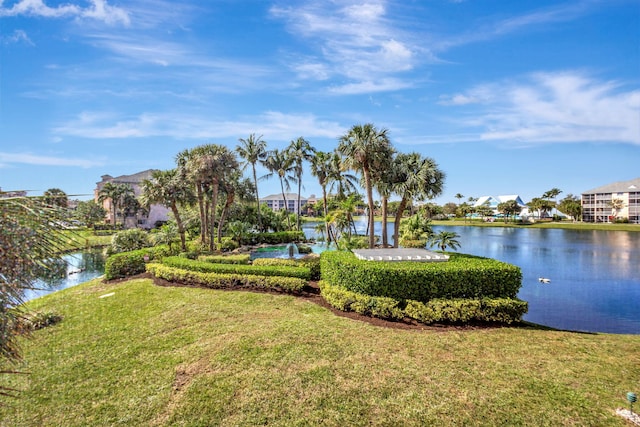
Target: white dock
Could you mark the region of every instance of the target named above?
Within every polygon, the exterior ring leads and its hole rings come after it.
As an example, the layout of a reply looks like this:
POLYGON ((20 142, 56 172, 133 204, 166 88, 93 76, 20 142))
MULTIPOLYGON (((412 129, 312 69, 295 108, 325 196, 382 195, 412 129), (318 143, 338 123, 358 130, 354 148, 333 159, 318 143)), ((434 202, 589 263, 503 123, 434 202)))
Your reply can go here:
POLYGON ((355 249, 352 251, 358 259, 369 261, 378 261, 393 262, 402 261, 425 262, 443 262, 449 260, 449 256, 444 254, 434 252, 426 249, 412 248, 380 248, 376 249, 355 249))

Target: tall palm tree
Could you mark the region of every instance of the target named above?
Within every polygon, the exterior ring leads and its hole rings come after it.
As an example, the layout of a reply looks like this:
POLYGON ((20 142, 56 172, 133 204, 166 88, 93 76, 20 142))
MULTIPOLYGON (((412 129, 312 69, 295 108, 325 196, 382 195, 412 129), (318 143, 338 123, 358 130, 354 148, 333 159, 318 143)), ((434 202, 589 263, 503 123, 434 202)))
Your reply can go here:
POLYGON ((349 168, 357 171, 361 173, 364 181, 368 202, 369 213, 368 217, 369 223, 368 227, 369 231, 369 248, 373 248, 375 244, 374 227, 374 214, 373 184, 371 172, 374 168, 381 169, 389 165, 393 150, 387 134, 389 132, 385 129, 378 130, 374 125, 369 123, 364 125, 355 125, 344 135, 340 139, 338 149, 339 152, 346 157, 346 164, 349 168))
MULTIPOLYGON (((126 197, 134 194, 133 190, 130 185, 122 183, 118 183, 106 182, 99 191, 98 195, 98 199, 101 203, 108 199, 111 206, 112 212, 113 227, 115 231, 116 223, 118 208, 122 206, 126 197)), ((124 224, 124 217, 123 219, 123 226, 124 224)))
POLYGON ((401 198, 395 221, 396 227, 394 231, 394 247, 398 247, 399 239, 398 240, 399 229, 398 225, 400 224, 403 212, 409 201, 415 200, 422 201, 436 197, 442 193, 444 185, 445 174, 439 169, 437 163, 432 159, 415 152, 408 154, 401 153, 397 155, 395 160, 398 176, 395 187, 395 191, 401 198))
POLYGON ((195 203, 195 196, 192 185, 179 178, 178 173, 176 169, 162 171, 158 170, 152 172, 151 179, 142 181, 142 192, 140 198, 142 204, 146 206, 156 203, 161 204, 171 209, 176 222, 181 241, 181 247, 183 251, 187 250, 184 224, 180 213, 179 206, 186 206, 195 203))
MULTIPOLYGON (((325 218, 328 214, 327 197, 327 187, 329 183, 330 176, 331 160, 332 154, 327 152, 320 151, 316 151, 311 160, 311 174, 317 178, 322 190, 323 202, 323 215, 325 218)), ((330 237, 329 232, 329 223, 325 221, 324 226, 326 230, 327 238, 328 240, 330 237)), ((330 243, 330 239, 326 243, 330 243)))
POLYGON ((556 188, 552 188, 552 189, 548 191, 543 194, 542 198, 547 199, 555 199, 553 203, 555 208, 556 202, 556 197, 563 192, 560 189, 556 188))
POLYGON ((394 185, 396 185, 397 174, 395 166, 396 162, 389 162, 390 168, 377 170, 373 172, 374 186, 381 198, 381 213, 382 219, 381 223, 382 245, 384 248, 388 248, 388 234, 387 230, 388 214, 388 201, 391 196, 394 185))
MULTIPOLYGON (((269 151, 266 159, 264 165, 270 172, 263 177, 268 179, 274 175, 277 175, 280 181, 282 194, 285 205, 285 210, 288 210, 288 205, 286 197, 285 190, 290 191, 291 185, 291 181, 295 180, 293 161, 287 154, 286 150, 281 150, 275 149, 270 151, 269 151)), ((287 218, 287 222, 289 229, 291 226, 288 215, 287 218)))
POLYGON ((250 164, 252 167, 253 182, 255 186, 255 191, 257 207, 258 226, 261 230, 262 226, 261 215, 259 207, 260 202, 256 171, 256 164, 258 163, 263 164, 267 156, 266 148, 267 144, 266 141, 262 140, 262 135, 256 137, 254 133, 251 133, 247 139, 239 139, 240 144, 236 147, 236 151, 241 158, 245 160, 243 171, 250 164))
POLYGON ((300 215, 301 207, 300 203, 301 197, 302 177, 303 171, 303 161, 311 161, 315 149, 311 147, 308 141, 301 137, 300 137, 295 140, 292 140, 287 148, 287 155, 290 159, 293 165, 294 173, 298 186, 296 210, 296 228, 300 230, 300 215))

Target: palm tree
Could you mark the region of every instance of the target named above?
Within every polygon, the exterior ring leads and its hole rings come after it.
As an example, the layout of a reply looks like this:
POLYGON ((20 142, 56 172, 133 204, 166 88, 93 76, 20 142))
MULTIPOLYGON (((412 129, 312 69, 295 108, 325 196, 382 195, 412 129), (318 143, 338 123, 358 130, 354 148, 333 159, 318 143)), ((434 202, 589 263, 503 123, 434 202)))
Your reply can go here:
POLYGON ((179 209, 179 205, 186 206, 195 203, 195 195, 193 191, 193 187, 179 177, 176 169, 163 171, 157 170, 152 172, 151 179, 142 181, 142 192, 140 198, 142 204, 149 207, 151 204, 158 203, 170 208, 173 214, 181 241, 181 247, 183 251, 187 250, 184 224, 181 217, 179 209))
POLYGON ((207 144, 179 153, 176 160, 178 164, 179 175, 188 180, 195 186, 200 211, 201 233, 201 241, 204 245, 208 241, 210 250, 214 250, 214 233, 219 189, 222 181, 227 180, 230 174, 239 169, 239 165, 236 157, 225 145, 207 144))
MULTIPOLYGON (((12 363, 22 360, 18 336, 29 332, 21 325, 20 319, 24 316, 26 308, 23 304, 25 292, 36 288, 36 281, 41 275, 58 267, 62 261, 61 254, 69 238, 76 239, 73 235, 65 234, 58 224, 66 218, 66 212, 61 208, 48 205, 41 197, 0 197, 0 262, 0 359, 12 363)), ((0 395, 11 395, 11 389, 0 385, 0 395)), ((1 371, 6 374, 11 371, 1 371)))
MULTIPOLYGON (((328 212, 327 199, 327 187, 329 183, 330 176, 331 160, 332 154, 327 152, 316 151, 311 160, 311 174, 317 178, 322 190, 323 202, 323 216, 327 216, 328 212)), ((329 224, 325 221, 324 225, 327 234, 327 238, 329 238, 329 229, 328 231, 329 224)), ((329 239, 326 244, 330 243, 329 239)))
MULTIPOLYGON (((113 227, 115 231, 118 208, 123 205, 125 197, 129 195, 134 195, 133 190, 130 185, 122 183, 118 183, 106 182, 99 191, 98 196, 98 200, 102 203, 107 200, 111 203, 113 227)), ((123 226, 124 224, 124 217, 123 219, 123 226)))
MULTIPOLYGON (((285 205, 285 210, 288 210, 288 206, 286 198, 285 189, 289 192, 291 185, 291 181, 295 180, 295 176, 292 175, 294 168, 292 160, 285 151, 275 149, 269 152, 263 165, 271 172, 264 176, 264 178, 269 178, 276 173, 280 181, 282 194, 285 205)), ((288 228, 292 227, 291 226, 288 215, 287 218, 288 228)))
POLYGON ((256 164, 258 163, 263 164, 267 156, 266 145, 267 145, 266 141, 262 140, 262 135, 257 137, 257 139, 253 133, 246 139, 239 138, 240 145, 236 146, 236 151, 241 158, 245 160, 243 171, 250 163, 252 167, 253 182, 255 186, 255 192, 257 205, 258 227, 262 229, 261 216, 259 206, 260 202, 256 171, 256 164))
MULTIPOLYGON (((401 153, 397 155, 395 160, 398 176, 394 190, 401 198, 398 210, 396 214, 395 223, 400 225, 403 212, 408 202, 414 200, 422 201, 433 198, 441 194, 444 186, 445 174, 439 169, 437 163, 432 159, 415 152, 408 154, 401 153)), ((399 241, 398 236, 400 227, 396 227, 394 231, 394 247, 398 247, 399 241)))
POLYGON ((444 252, 449 246, 454 250, 460 247, 460 242, 456 239, 460 237, 457 233, 448 231, 442 231, 437 234, 432 236, 429 240, 430 246, 437 246, 444 252))
POLYGON ((388 130, 384 129, 378 130, 371 124, 355 125, 344 135, 340 139, 338 150, 342 155, 346 157, 346 166, 361 173, 363 177, 368 202, 369 214, 368 216, 369 222, 368 228, 369 232, 369 248, 373 248, 375 244, 374 227, 374 216, 373 181, 371 175, 372 169, 381 169, 389 165, 393 150, 387 134, 388 130))
POLYGON ((356 193, 358 180, 355 175, 348 173, 347 167, 343 158, 339 152, 336 150, 330 154, 327 182, 330 183, 330 187, 329 191, 333 193, 335 189, 336 198, 339 200, 343 200, 349 194, 356 193))
POLYGON ((554 200, 553 205, 555 208, 556 202, 556 197, 563 192, 560 189, 556 188, 552 188, 552 189, 548 191, 543 194, 542 198, 546 199, 550 199, 553 198, 554 200))
POLYGON ((459 200, 458 204, 460 204, 460 200, 465 197, 463 196, 465 195, 460 194, 462 193, 457 193, 454 197, 458 199, 459 200))
POLYGON ((293 139, 287 149, 287 157, 289 157, 293 165, 294 175, 298 185, 296 212, 296 229, 300 229, 300 207, 303 167, 303 161, 311 161, 311 160, 315 151, 308 142, 302 136, 294 140, 293 139))

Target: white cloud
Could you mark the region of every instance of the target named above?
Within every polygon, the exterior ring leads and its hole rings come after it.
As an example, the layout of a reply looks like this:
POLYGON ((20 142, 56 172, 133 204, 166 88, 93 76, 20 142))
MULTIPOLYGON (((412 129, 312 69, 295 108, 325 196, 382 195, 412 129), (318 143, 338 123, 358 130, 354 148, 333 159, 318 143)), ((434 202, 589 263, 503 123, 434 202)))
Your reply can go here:
POLYGON ((473 88, 466 94, 457 94, 448 98, 448 105, 467 105, 472 99, 475 103, 473 113, 475 118, 466 120, 465 125, 482 128, 479 139, 525 143, 586 142, 611 142, 640 144, 640 89, 626 89, 621 82, 600 81, 577 72, 533 73, 521 82, 502 82, 473 88))
POLYGON ((7 36, 0 36, 0 43, 6 45, 18 43, 23 42, 29 45, 33 46, 35 45, 28 36, 26 32, 22 30, 15 30, 11 35, 7 36))
POLYGON ((298 7, 279 8, 275 7, 271 9, 271 15, 287 21, 291 33, 298 37, 304 37, 317 45, 318 56, 312 61, 317 69, 321 69, 323 73, 308 73, 308 58, 292 66, 299 78, 325 80, 331 77, 341 76, 349 81, 343 86, 351 89, 340 93, 366 93, 369 87, 373 87, 377 90, 391 90, 409 85, 389 85, 385 83, 393 76, 413 69, 417 62, 416 52, 422 49, 411 44, 409 35, 404 32, 399 24, 390 19, 385 1, 367 1, 361 2, 339 1, 337 5, 314 2, 298 7))
POLYGON ((60 157, 47 156, 43 155, 38 155, 30 153, 12 153, 0 152, 0 164, 6 165, 9 164, 24 164, 42 166, 71 166, 85 168, 105 165, 104 161, 89 160, 80 158, 60 157))
POLYGON ((53 132, 58 135, 97 139, 116 139, 158 137, 168 137, 178 139, 192 139, 237 138, 239 129, 249 129, 270 139, 287 140, 299 136, 336 138, 346 129, 338 123, 322 120, 312 114, 290 114, 274 111, 268 111, 257 116, 225 121, 213 121, 209 116, 183 115, 172 113, 146 113, 133 117, 122 117, 116 114, 87 112, 79 115, 76 119, 56 127, 53 132))
POLYGON ((128 13, 123 9, 109 5, 106 0, 90 0, 90 5, 87 7, 83 7, 73 4, 63 4, 52 7, 47 5, 44 0, 19 0, 9 7, 3 7, 3 1, 0 1, 0 16, 18 16, 22 15, 49 18, 60 18, 69 17, 79 19, 91 19, 104 22, 108 24, 117 24, 130 25, 130 20, 128 13))

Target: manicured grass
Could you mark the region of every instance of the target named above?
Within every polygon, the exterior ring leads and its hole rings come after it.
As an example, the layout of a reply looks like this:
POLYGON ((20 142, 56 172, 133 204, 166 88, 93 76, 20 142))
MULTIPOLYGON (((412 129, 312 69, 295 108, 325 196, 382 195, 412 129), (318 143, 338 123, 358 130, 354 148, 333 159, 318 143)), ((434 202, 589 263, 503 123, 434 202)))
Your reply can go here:
POLYGON ((30 309, 53 310, 65 317, 60 324, 35 332, 32 339, 23 342, 26 375, 3 375, 2 383, 23 390, 15 401, 4 397, 0 412, 0 426, 49 426, 260 425, 396 425, 413 426, 506 425, 576 425, 625 426, 625 421, 614 414, 615 408, 625 406, 625 392, 640 391, 640 336, 572 333, 530 328, 506 328, 466 330, 405 330, 384 328, 337 316, 326 309, 294 296, 156 286, 148 278, 115 283, 103 283, 98 279, 31 302, 30 309))

